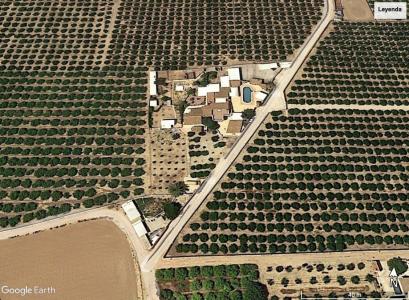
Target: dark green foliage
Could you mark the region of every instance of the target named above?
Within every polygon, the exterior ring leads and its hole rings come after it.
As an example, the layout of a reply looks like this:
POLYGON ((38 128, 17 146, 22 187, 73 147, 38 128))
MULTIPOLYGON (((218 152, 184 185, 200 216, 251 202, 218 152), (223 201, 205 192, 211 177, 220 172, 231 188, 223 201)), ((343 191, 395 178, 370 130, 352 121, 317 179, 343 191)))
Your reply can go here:
POLYGON ((179 214, 182 206, 181 205, 180 203, 176 202, 168 202, 163 205, 163 207, 165 215, 166 218, 172 220, 176 218, 179 214))
POLYGON ((396 258, 389 259, 387 263, 390 270, 392 270, 394 267, 398 275, 402 274, 406 272, 408 268, 407 262, 403 260, 399 257, 394 257, 396 258))
POLYGON ((183 182, 177 182, 175 183, 170 185, 168 189, 169 194, 170 194, 174 197, 179 197, 179 196, 184 194, 187 190, 187 187, 185 183, 183 182))
POLYGON ((202 294, 205 299, 224 299, 246 300, 255 299, 259 300, 266 299, 268 295, 266 287, 258 282, 254 274, 258 274, 258 270, 257 265, 245 264, 247 265, 223 265, 168 269, 160 269, 156 271, 156 278, 160 287, 160 293, 161 297, 174 297, 177 299, 184 299, 189 293, 193 293, 190 299, 201 299, 202 294), (169 290, 169 283, 171 283, 172 289, 169 290), (257 298, 251 298, 252 296, 257 298))

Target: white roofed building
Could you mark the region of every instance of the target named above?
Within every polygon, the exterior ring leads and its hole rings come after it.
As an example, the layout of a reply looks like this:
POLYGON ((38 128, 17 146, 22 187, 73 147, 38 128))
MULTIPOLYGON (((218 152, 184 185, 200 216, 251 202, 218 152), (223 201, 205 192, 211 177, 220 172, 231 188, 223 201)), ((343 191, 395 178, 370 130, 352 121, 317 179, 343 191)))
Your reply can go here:
POLYGON ((216 93, 220 92, 220 84, 216 84, 218 83, 214 84, 208 84, 207 86, 203 87, 198 87, 198 91, 197 96, 202 97, 207 97, 208 93, 216 93))
POLYGON ((263 70, 276 69, 279 67, 277 63, 271 63, 267 64, 259 64, 258 67, 259 70, 263 70))
POLYGON ((183 92, 184 90, 184 86, 182 85, 176 85, 175 87, 175 91, 178 92, 183 92))
POLYGON ((149 92, 150 96, 157 96, 157 87, 156 83, 157 77, 157 72, 155 71, 150 71, 149 74, 149 92))
POLYGON ((143 223, 141 215, 136 206, 132 200, 131 200, 121 205, 125 213, 132 224, 133 227, 138 236, 141 237, 146 235, 148 231, 147 230, 144 223, 143 223))
POLYGON ((261 102, 265 100, 267 98, 268 94, 262 91, 257 91, 257 93, 256 91, 254 95, 256 100, 257 101, 261 101, 261 102))
POLYGON ((240 68, 229 68, 228 71, 228 75, 230 80, 233 81, 237 80, 241 80, 241 77, 240 68))
POLYGON ((213 93, 220 92, 220 84, 216 84, 218 83, 214 84, 208 84, 207 87, 207 92, 209 93, 213 93))
POLYGON ((129 201, 121 205, 125 213, 131 222, 131 223, 142 220, 141 219, 141 216, 133 201, 129 201))
POLYGON ((238 97, 240 95, 239 88, 240 87, 231 87, 230 90, 229 96, 232 97, 238 97))
POLYGON ((286 69, 286 68, 290 68, 292 64, 292 62, 280 62, 279 65, 280 67, 286 69))
POLYGON ((220 77, 221 87, 230 87, 230 78, 227 74, 227 76, 222 76, 220 77))
POLYGON ((135 231, 139 237, 146 235, 148 231, 147 230, 143 222, 141 221, 137 222, 132 224, 132 225, 135 231))
POLYGON ((197 96, 202 97, 206 97, 207 95, 207 87, 198 87, 198 91, 197 96))
POLYGON ((161 129, 170 129, 174 127, 176 123, 176 120, 174 119, 165 119, 161 120, 161 129))
POLYGON ((158 100, 156 99, 151 99, 149 102, 149 106, 152 107, 157 107, 158 105, 158 100))

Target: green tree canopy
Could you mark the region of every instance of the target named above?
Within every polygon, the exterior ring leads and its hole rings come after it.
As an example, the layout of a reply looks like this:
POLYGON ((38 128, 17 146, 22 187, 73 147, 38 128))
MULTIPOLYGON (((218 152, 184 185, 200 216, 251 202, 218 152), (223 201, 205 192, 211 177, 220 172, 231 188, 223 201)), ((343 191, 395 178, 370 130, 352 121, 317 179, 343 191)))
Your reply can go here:
POLYGON ((183 194, 187 191, 187 185, 183 182, 177 182, 169 186, 168 191, 172 196, 177 197, 183 194))
POLYGON ((163 207, 166 218, 172 220, 176 218, 178 216, 181 209, 181 204, 177 202, 172 202, 168 203, 165 203, 163 207))
POLYGON ((398 275, 402 274, 406 272, 408 268, 407 262, 402 260, 400 257, 397 257, 390 259, 387 263, 390 270, 393 270, 394 267, 398 275))

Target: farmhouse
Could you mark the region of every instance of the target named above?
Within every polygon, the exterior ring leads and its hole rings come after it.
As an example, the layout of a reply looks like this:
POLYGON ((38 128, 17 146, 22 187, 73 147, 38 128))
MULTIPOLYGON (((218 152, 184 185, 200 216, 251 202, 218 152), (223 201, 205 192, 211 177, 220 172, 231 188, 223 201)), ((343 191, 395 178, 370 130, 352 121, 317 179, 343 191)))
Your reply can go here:
POLYGON ((259 85, 250 83, 242 80, 241 69, 237 67, 232 68, 228 68, 227 71, 212 71, 212 76, 204 74, 201 79, 199 78, 201 86, 196 87, 197 95, 188 97, 186 101, 189 106, 184 110, 183 125, 184 130, 189 131, 195 126, 199 126, 203 122, 203 118, 212 118, 213 121, 218 122, 220 127, 219 132, 223 135, 236 135, 240 133, 243 126, 243 119, 230 119, 233 114, 240 114, 247 109, 254 109, 261 104, 267 98, 267 94, 259 85))

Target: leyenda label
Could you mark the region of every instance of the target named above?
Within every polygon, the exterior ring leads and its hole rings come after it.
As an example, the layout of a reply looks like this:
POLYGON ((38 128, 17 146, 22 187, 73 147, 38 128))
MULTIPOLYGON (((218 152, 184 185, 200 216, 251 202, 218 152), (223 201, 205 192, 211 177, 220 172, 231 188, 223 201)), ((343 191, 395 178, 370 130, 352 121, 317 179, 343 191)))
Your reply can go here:
POLYGON ((374 7, 374 17, 375 19, 386 20, 390 19, 391 20, 395 20, 406 19, 407 17, 407 3, 405 2, 375 2, 374 7))

